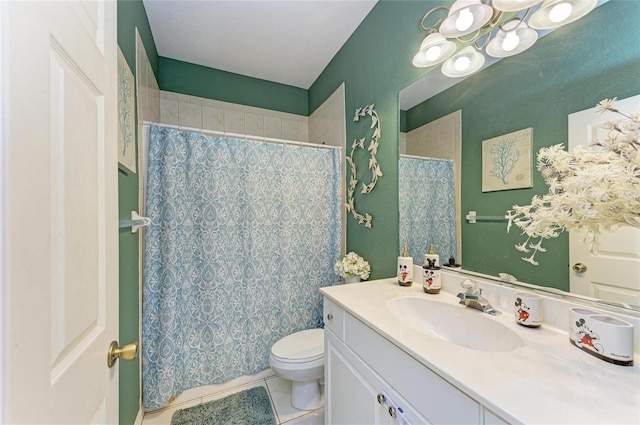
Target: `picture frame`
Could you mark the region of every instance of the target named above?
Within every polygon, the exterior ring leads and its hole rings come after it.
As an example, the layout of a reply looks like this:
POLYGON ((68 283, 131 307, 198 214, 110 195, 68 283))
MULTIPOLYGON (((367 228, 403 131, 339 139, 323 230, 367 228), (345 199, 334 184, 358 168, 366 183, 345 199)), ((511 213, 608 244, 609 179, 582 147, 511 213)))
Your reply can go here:
POLYGON ((118 47, 118 125, 119 129, 118 134, 118 158, 119 168, 128 173, 136 174, 136 154, 135 131, 135 83, 133 75, 120 49, 118 47))
POLYGON ((532 161, 533 127, 521 130, 482 141, 482 192, 487 192, 526 188, 532 188, 532 161))

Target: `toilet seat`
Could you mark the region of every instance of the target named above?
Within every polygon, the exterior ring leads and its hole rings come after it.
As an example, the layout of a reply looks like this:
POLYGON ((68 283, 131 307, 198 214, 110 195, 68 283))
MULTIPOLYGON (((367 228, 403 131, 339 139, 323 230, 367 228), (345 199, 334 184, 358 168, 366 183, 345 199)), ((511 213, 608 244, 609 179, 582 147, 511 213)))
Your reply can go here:
POLYGON ((281 339, 274 344, 271 349, 271 355, 273 359, 283 363, 306 363, 324 359, 324 329, 310 329, 297 332, 289 335, 281 339))

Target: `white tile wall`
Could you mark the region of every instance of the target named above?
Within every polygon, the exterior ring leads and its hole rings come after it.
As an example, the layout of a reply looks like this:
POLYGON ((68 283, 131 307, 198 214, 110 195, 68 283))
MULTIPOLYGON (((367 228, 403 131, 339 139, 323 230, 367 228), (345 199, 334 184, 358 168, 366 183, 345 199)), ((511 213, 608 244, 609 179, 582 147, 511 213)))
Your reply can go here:
MULTIPOLYGON (((224 131, 224 109, 207 106, 202 106, 203 116, 203 129, 218 131, 224 131)), ((163 117, 161 121, 169 124, 173 124, 177 125, 179 123, 177 121, 174 123, 165 122, 163 117)), ((170 102, 178 104, 178 101, 168 101, 170 102)))
POLYGON ((202 107, 199 105, 188 103, 179 102, 178 109, 178 121, 181 125, 194 128, 202 128, 203 121, 202 118, 202 107))
POLYGON ((458 156, 455 140, 459 137, 456 133, 459 123, 454 117, 458 113, 456 112, 422 126, 407 133, 401 133, 401 144, 403 134, 405 135, 404 142, 404 153, 411 155, 456 160, 458 156))
POLYGON ((399 154, 407 154, 407 145, 406 147, 407 141, 407 133, 401 132, 399 135, 399 154))
POLYGON ((309 142, 334 146, 343 146, 343 151, 346 144, 346 118, 345 105, 344 101, 345 97, 344 84, 342 84, 324 103, 313 112, 309 118, 309 142))
POLYGON ((166 124, 248 135, 248 136, 265 137, 305 142, 309 142, 309 117, 236 104, 170 92, 160 91, 160 117, 159 122, 166 124))
POLYGON ((136 28, 136 77, 137 95, 138 117, 138 122, 146 121, 159 122, 161 114, 160 105, 160 91, 143 43, 136 28))

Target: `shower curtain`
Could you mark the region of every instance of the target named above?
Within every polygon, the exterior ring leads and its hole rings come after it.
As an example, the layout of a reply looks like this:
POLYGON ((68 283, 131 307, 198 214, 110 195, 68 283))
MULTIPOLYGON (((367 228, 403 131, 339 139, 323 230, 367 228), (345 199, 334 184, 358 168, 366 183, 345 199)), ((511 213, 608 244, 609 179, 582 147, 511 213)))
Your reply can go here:
POLYGON ((152 126, 150 130, 147 213, 153 222, 146 232, 143 289, 142 355, 143 359, 143 401, 146 409, 163 407, 184 390, 199 386, 226 382, 240 376, 254 374, 267 368, 270 348, 279 338, 296 331, 322 326, 322 303, 319 288, 336 282, 333 266, 340 254, 340 179, 338 150, 286 145, 230 138, 219 138, 152 126))
POLYGON ((428 251, 430 242, 435 244, 435 252, 440 255, 440 262, 445 264, 449 257, 458 258, 456 240, 456 217, 454 171, 454 162, 449 160, 421 159, 417 158, 399 157, 399 235, 400 249, 407 244, 409 248, 409 254, 414 260, 414 264, 422 264, 424 256, 428 251))

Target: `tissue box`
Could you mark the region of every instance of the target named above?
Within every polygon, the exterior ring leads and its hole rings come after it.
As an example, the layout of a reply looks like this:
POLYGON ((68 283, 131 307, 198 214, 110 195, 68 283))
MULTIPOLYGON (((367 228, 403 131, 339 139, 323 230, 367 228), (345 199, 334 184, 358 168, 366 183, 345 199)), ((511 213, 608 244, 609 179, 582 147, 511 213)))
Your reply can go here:
POLYGON ((573 345, 594 356, 611 363, 627 366, 633 366, 633 325, 624 321, 600 312, 582 308, 570 308, 570 341, 573 345))

